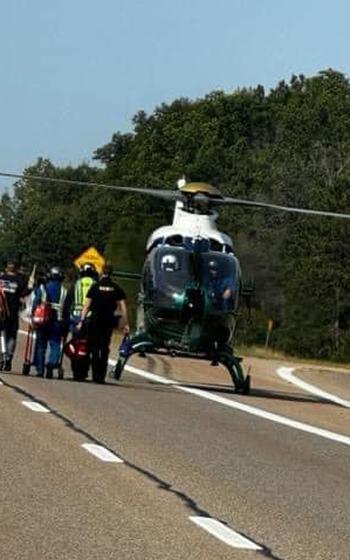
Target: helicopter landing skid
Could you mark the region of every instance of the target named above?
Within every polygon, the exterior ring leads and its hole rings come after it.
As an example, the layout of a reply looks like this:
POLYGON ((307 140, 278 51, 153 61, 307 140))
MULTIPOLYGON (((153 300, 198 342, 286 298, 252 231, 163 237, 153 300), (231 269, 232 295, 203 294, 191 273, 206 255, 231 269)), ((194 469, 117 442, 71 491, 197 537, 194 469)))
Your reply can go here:
POLYGON ((147 354, 167 354, 175 357, 181 357, 194 358, 211 361, 212 366, 221 363, 227 369, 231 377, 234 387, 235 393, 249 394, 250 390, 250 375, 245 375, 241 364, 242 358, 235 356, 229 346, 216 350, 215 356, 209 356, 205 354, 198 354, 190 352, 183 352, 177 351, 171 352, 164 349, 158 349, 154 344, 143 332, 130 339, 129 348, 125 354, 120 348, 118 360, 111 372, 111 377, 119 381, 125 366, 129 358, 136 353, 143 356, 147 354))
POLYGON ((215 365, 219 363, 226 367, 231 377, 234 386, 234 390, 236 393, 249 394, 250 390, 250 375, 245 375, 241 364, 242 358, 238 357, 234 355, 231 348, 227 346, 221 350, 218 350, 215 356, 212 361, 212 364, 215 365))
POLYGON ((129 339, 127 350, 123 349, 123 343, 119 350, 119 354, 117 362, 111 371, 110 376, 116 380, 120 379, 125 366, 128 360, 133 354, 138 353, 143 356, 145 356, 147 352, 152 352, 153 347, 153 343, 149 339, 144 333, 140 333, 129 339))

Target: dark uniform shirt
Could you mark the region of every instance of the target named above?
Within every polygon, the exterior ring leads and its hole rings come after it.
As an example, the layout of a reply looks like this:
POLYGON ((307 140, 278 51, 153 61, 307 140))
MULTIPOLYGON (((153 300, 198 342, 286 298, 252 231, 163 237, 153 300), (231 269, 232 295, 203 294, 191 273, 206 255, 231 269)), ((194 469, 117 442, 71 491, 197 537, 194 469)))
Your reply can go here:
POLYGON ((18 316, 21 298, 26 296, 31 291, 27 289, 26 280, 23 275, 19 274, 9 274, 5 272, 0 274, 0 287, 2 288, 6 298, 9 311, 10 319, 11 320, 16 322, 18 320, 18 316))
POLYGON ((91 314, 91 321, 101 324, 105 324, 111 327, 116 321, 115 312, 119 301, 126 299, 126 295, 123 289, 115 283, 108 277, 103 277, 90 288, 87 294, 87 298, 91 299, 91 304, 90 308, 91 314))

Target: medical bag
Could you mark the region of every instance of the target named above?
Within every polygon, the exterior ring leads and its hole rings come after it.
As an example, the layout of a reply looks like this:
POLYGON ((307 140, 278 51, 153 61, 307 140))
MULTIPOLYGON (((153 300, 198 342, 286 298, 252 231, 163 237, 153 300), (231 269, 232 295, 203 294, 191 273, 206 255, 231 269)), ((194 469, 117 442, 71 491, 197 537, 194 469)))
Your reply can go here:
POLYGON ((41 302, 35 309, 32 316, 32 322, 34 327, 39 328, 43 327, 47 325, 52 321, 53 317, 53 312, 52 307, 50 302, 41 302))
POLYGON ((72 360, 77 360, 82 359, 87 357, 88 353, 88 344, 85 338, 74 337, 64 345, 64 353, 72 360))

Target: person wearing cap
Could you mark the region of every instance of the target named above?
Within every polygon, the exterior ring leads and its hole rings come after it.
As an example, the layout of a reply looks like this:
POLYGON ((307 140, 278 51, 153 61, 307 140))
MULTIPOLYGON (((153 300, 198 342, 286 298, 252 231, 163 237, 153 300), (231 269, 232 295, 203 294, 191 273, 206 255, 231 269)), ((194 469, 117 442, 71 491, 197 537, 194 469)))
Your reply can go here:
POLYGON ((99 383, 104 383, 107 371, 109 352, 109 347, 113 330, 116 325, 123 327, 124 334, 129 334, 129 326, 126 301, 126 295, 123 289, 111 279, 113 269, 111 265, 105 263, 100 279, 89 290, 81 316, 81 320, 77 327, 79 331, 87 320, 87 327, 89 347, 91 354, 92 377, 94 382, 99 383))
POLYGON ((53 376, 53 370, 58 369, 58 377, 62 377, 61 364, 61 348, 62 338, 68 333, 69 319, 69 309, 68 304, 67 291, 63 284, 64 277, 59 267, 55 266, 51 268, 46 284, 39 285, 35 291, 32 310, 32 316, 34 317, 36 308, 43 303, 49 303, 51 310, 50 317, 46 324, 37 329, 36 343, 34 353, 34 364, 36 368, 38 377, 44 377, 46 369, 46 378, 50 380, 53 376), (49 355, 46 363, 46 354, 49 346, 49 355))
POLYGON ((19 324, 19 313, 21 302, 30 292, 30 288, 28 290, 25 276, 21 272, 20 274, 14 261, 8 261, 4 272, 0 273, 0 287, 6 299, 8 313, 4 322, 5 344, 5 360, 0 360, 0 369, 9 372, 12 368, 12 362, 16 347, 17 335, 19 324))

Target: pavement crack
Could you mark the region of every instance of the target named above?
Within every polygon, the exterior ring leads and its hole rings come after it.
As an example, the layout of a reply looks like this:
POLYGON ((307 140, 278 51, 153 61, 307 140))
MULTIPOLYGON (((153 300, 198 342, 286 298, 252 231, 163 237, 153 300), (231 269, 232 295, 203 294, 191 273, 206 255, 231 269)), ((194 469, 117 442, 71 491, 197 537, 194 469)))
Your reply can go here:
MULTIPOLYGON (((167 482, 151 471, 131 461, 125 457, 118 451, 110 447, 103 441, 77 425, 69 418, 57 410, 52 408, 46 401, 38 398, 28 391, 17 385, 10 383, 1 376, 0 379, 5 386, 13 390, 17 393, 30 399, 40 404, 48 409, 52 415, 64 423, 64 425, 74 432, 83 436, 92 443, 102 446, 113 454, 117 454, 123 461, 125 466, 136 472, 156 485, 160 490, 165 491, 174 496, 182 502, 186 508, 190 510, 191 515, 199 516, 217 520, 231 529, 229 524, 224 520, 212 515, 206 510, 198 505, 196 501, 184 492, 167 482)), ((240 531, 241 535, 261 546, 261 550, 256 552, 270 560, 283 560, 281 557, 275 556, 269 548, 263 544, 256 541, 249 536, 240 531)))

